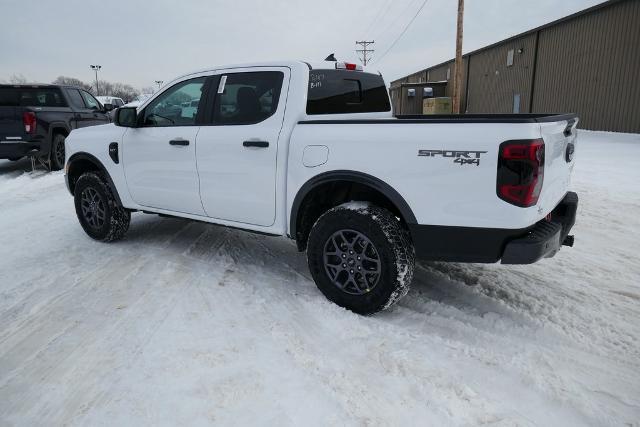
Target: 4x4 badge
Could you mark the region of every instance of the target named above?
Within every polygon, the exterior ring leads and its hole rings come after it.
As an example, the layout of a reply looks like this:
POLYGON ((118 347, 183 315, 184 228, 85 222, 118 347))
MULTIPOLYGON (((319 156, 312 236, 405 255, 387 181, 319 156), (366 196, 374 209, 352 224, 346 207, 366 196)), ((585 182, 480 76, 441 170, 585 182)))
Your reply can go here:
POLYGON ((469 165, 474 164, 479 167, 481 154, 487 153, 487 151, 452 150, 418 150, 418 156, 430 157, 434 157, 439 156, 446 158, 452 158, 454 163, 462 165, 469 165))

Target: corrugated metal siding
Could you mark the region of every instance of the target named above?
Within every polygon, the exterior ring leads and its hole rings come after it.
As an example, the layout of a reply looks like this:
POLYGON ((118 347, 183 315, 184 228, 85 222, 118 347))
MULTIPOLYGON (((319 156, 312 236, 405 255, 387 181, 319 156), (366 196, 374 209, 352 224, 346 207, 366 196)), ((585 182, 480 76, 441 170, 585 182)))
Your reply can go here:
POLYGON ((389 90, 389 93, 391 101, 394 116, 400 114, 400 89, 399 87, 395 87, 391 86, 389 90))
POLYGON ((432 87, 435 97, 445 96, 446 86, 438 84, 431 84, 424 82, 410 86, 392 87, 390 90, 394 114, 398 115, 421 114, 423 113, 423 89, 426 87, 432 87), (415 97, 408 97, 408 89, 415 89, 415 97))
POLYGON ((424 71, 421 71, 408 76, 407 77, 406 83, 419 83, 425 81, 425 75, 424 71))
POLYGON ((403 114, 422 114, 422 99, 421 88, 414 87, 411 89, 415 89, 416 95, 413 97, 409 97, 408 94, 409 87, 402 87, 401 112, 403 114))
POLYGON ((626 132, 640 132, 640 1, 625 1, 614 4, 595 13, 581 16, 557 26, 544 29, 540 32, 538 59, 533 106, 533 112, 576 112, 581 116, 580 128, 626 132))
MULTIPOLYGON (((520 112, 576 112, 581 116, 580 128, 640 133, 640 0, 613 0, 603 6, 563 21, 555 23, 465 55, 463 72, 462 109, 470 113, 509 113, 513 111, 514 94, 520 94, 520 112), (514 48, 514 66, 506 67, 507 52, 514 48), (538 39, 534 81, 534 57, 537 35, 538 39), (518 48, 523 48, 523 54, 517 54, 518 48), (469 71, 468 88, 467 83, 467 66, 469 71)), ((417 82, 421 75, 428 81, 446 80, 448 67, 453 77, 453 60, 411 75, 412 81, 417 82)), ((451 81, 447 86, 447 96, 452 96, 453 85, 451 81)))
POLYGON ((527 36, 479 53, 471 57, 468 99, 466 104, 468 113, 513 113, 514 94, 520 94, 520 113, 529 113, 530 88, 532 80, 535 51, 535 33, 527 36), (513 65, 507 67, 507 58, 509 50, 514 50, 513 65), (522 48, 522 53, 516 53, 522 48))
POLYGON ((453 78, 454 68, 454 63, 455 62, 451 61, 447 63, 434 68, 427 69, 427 73, 428 81, 443 81, 447 80, 447 71, 450 67, 450 79, 453 78))

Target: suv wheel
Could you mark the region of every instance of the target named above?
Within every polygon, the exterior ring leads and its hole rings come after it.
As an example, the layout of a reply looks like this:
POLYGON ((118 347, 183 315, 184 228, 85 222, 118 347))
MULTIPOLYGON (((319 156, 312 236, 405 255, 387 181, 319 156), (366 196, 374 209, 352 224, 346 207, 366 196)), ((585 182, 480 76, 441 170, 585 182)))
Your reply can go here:
POLYGON ((65 136, 61 134, 54 134, 51 145, 50 156, 50 166, 52 171, 57 170, 64 168, 65 156, 65 136))
POLYGON ((80 176, 75 186, 74 195, 76 213, 80 223, 86 233, 94 239, 107 242, 121 239, 129 228, 131 213, 118 204, 105 180, 102 175, 96 172, 87 172, 80 176))
POLYGON ((310 271, 320 291, 330 300, 341 306, 360 314, 372 314, 390 307, 407 293, 412 279, 415 259, 414 249, 408 232, 397 218, 387 210, 373 205, 354 202, 341 205, 328 211, 319 218, 312 228, 309 238, 307 256, 310 271))

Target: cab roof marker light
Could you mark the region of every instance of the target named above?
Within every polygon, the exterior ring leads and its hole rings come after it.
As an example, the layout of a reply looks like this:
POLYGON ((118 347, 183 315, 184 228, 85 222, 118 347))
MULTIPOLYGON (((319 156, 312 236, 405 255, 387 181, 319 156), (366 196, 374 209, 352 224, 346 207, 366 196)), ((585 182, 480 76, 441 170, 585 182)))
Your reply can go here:
POLYGON ((338 69, 343 69, 353 71, 363 71, 363 67, 360 65, 354 63, 340 62, 336 62, 335 68, 338 69))

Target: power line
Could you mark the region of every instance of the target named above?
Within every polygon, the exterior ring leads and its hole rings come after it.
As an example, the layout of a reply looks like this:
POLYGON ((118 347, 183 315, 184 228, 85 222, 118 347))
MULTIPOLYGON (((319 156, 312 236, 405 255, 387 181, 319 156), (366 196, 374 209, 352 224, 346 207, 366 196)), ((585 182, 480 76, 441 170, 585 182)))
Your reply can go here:
POLYGON ((378 58, 377 62, 381 61, 393 48, 415 20, 422 10, 428 1, 429 0, 424 0, 420 7, 416 13, 404 28, 400 34, 399 35, 385 52, 378 58))
POLYGON ((379 9, 377 14, 364 33, 365 36, 369 35, 369 32, 374 28, 374 24, 378 22, 381 17, 385 16, 393 4, 395 0, 387 0, 387 2, 386 3, 382 3, 380 9, 379 9))
POLYGON ((402 21, 401 20, 404 16, 413 9, 414 5, 418 4, 420 0, 408 0, 401 12, 393 17, 390 22, 388 22, 386 26, 383 27, 384 21, 380 23, 380 27, 377 32, 374 33, 375 37, 371 37, 377 39, 383 38, 382 36, 400 25, 397 25, 397 23, 402 21))
POLYGON ((372 49, 368 49, 368 46, 373 44, 376 42, 374 41, 355 41, 356 45, 361 45, 363 49, 356 49, 357 54, 358 53, 362 53, 362 55, 361 62, 362 60, 364 66, 366 66, 369 61, 370 63, 370 58, 368 58, 368 54, 373 52, 376 50, 372 49))

